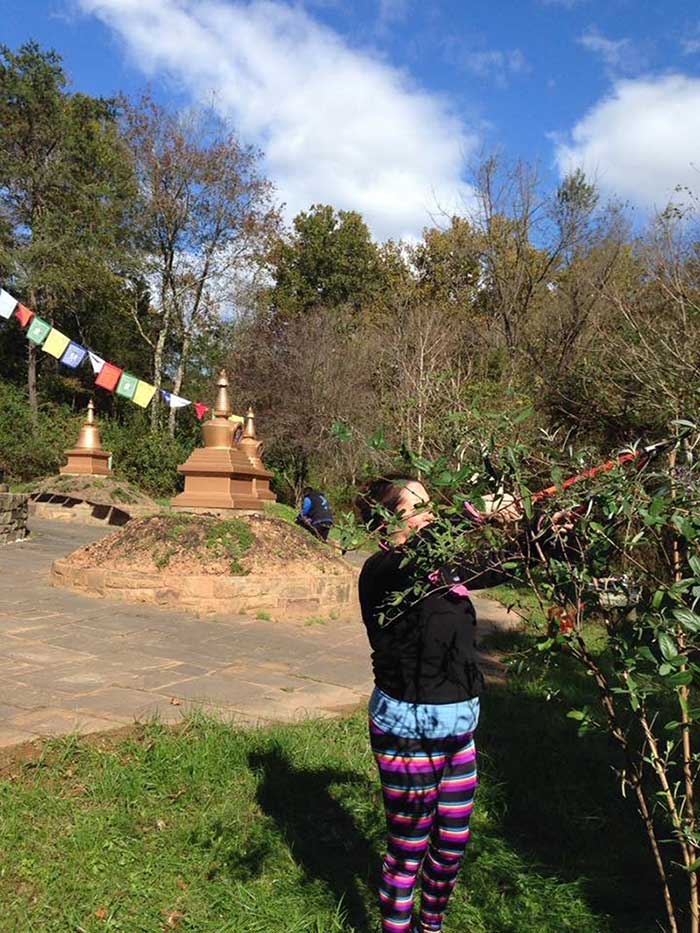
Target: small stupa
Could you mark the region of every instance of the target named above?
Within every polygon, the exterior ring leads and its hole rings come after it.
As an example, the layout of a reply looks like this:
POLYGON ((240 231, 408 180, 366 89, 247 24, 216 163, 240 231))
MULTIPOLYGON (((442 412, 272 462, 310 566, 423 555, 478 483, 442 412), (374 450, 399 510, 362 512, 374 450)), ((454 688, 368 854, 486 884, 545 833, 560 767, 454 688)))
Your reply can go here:
POLYGON ((106 476, 111 474, 110 458, 111 454, 102 448, 100 432, 95 419, 95 407, 91 398, 87 407, 87 417, 81 428, 75 447, 65 452, 68 459, 66 465, 60 468, 60 473, 66 475, 87 475, 106 476))
POLYGON ((217 381, 217 395, 211 418, 203 424, 204 447, 195 449, 186 462, 177 468, 185 477, 185 490, 171 501, 174 508, 189 511, 262 511, 265 501, 275 501, 276 497, 269 487, 272 474, 265 469, 262 460, 262 445, 256 438, 253 409, 248 410, 241 433, 240 424, 230 420, 232 409, 228 390, 229 384, 226 372, 222 369, 217 381))

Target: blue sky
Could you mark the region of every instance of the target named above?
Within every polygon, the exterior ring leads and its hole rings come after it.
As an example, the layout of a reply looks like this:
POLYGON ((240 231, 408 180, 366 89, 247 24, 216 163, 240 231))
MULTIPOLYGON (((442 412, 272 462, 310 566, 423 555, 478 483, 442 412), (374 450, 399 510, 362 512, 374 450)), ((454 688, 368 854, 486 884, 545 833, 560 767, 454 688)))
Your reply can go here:
POLYGON ((481 4, 445 0, 309 0, 293 3, 271 0, 0 0, 2 41, 14 47, 31 38, 60 51, 76 88, 94 94, 136 93, 148 84, 158 98, 175 106, 206 101, 246 139, 265 150, 265 167, 290 215, 317 200, 363 211, 377 237, 416 236, 437 210, 468 209, 471 195, 468 168, 480 154, 498 148, 508 157, 538 161, 547 182, 553 185, 565 170, 581 164, 608 194, 618 195, 643 212, 662 207, 678 183, 700 189, 700 6, 687 0, 652 2, 641 0, 505 0, 481 4))

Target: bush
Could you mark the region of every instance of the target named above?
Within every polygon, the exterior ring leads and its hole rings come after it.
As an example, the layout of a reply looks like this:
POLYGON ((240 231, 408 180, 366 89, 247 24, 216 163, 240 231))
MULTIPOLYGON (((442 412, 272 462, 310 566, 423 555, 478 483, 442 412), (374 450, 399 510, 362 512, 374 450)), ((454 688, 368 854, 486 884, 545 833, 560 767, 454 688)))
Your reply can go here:
POLYGON ((43 402, 35 424, 25 391, 0 379, 0 465, 4 467, 10 479, 25 481, 56 473, 64 460, 64 451, 74 445, 82 418, 74 414, 68 406, 43 402))
POLYGON ((158 497, 169 496, 183 488, 183 478, 176 468, 186 460, 191 450, 190 446, 183 443, 177 438, 172 438, 165 432, 151 433, 145 417, 141 415, 122 425, 113 421, 105 421, 102 426, 103 444, 113 455, 113 467, 115 474, 130 481, 149 494, 158 497))

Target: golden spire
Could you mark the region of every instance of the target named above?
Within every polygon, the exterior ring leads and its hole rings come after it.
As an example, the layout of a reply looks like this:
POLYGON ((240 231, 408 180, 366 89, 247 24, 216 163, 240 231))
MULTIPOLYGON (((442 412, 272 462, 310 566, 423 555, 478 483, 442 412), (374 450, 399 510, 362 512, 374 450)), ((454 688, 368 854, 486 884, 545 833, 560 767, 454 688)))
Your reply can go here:
POLYGON ((256 439, 255 416, 252 407, 249 407, 245 417, 242 437, 256 439))
POLYGON ((226 371, 222 369, 218 376, 217 385, 217 392, 216 399, 212 415, 213 418, 220 417, 228 418, 232 413, 232 409, 228 390, 229 382, 227 376, 226 371))
POLYGON ((101 451, 102 447, 99 429, 95 421, 95 408, 93 400, 91 398, 87 407, 87 416, 79 434, 75 449, 95 451, 101 451))

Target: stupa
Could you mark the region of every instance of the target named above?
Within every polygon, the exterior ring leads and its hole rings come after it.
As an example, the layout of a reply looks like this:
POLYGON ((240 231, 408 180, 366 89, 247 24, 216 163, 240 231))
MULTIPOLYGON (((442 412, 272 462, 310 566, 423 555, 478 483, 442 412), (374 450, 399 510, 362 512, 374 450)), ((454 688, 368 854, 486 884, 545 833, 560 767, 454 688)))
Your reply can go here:
POLYGON ((66 475, 89 475, 104 476, 111 475, 111 469, 110 462, 111 454, 103 449, 99 429, 95 420, 95 407, 91 398, 87 407, 87 417, 81 428, 76 445, 73 449, 66 451, 67 461, 66 465, 60 468, 60 473, 66 475))
POLYGON ((253 411, 249 408, 241 434, 239 424, 230 420, 232 410, 228 388, 229 384, 226 372, 222 370, 217 381, 217 395, 211 418, 203 424, 204 447, 195 449, 186 462, 177 468, 185 477, 185 490, 172 500, 173 507, 178 510, 198 512, 241 511, 250 512, 262 511, 265 501, 275 501, 276 497, 269 487, 272 474, 265 469, 262 460, 262 445, 256 437, 253 411))

